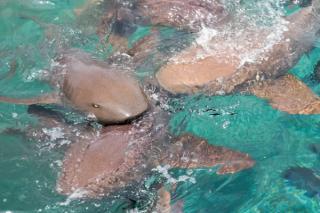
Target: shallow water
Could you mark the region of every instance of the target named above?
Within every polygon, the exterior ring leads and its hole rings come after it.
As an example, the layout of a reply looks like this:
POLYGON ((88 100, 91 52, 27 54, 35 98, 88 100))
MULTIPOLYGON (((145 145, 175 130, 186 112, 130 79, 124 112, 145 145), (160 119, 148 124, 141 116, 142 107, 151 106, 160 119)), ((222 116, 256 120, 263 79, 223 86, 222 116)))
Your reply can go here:
MULTIPOLYGON (((319 197, 310 198, 305 195, 305 191, 292 187, 281 177, 281 173, 290 166, 302 166, 316 168, 319 164, 319 157, 308 149, 308 144, 320 142, 320 115, 289 115, 271 108, 267 102, 253 96, 244 96, 240 95, 211 97, 196 95, 197 96, 175 98, 169 101, 169 106, 173 113, 170 122, 171 133, 178 135, 184 132, 190 132, 207 139, 211 144, 221 145, 250 154, 256 160, 256 165, 251 169, 232 175, 217 175, 209 170, 175 171, 172 175, 177 178, 181 175, 188 175, 188 180, 179 183, 174 195, 173 203, 179 200, 184 201, 184 212, 320 212, 319 197)), ((78 19, 73 11, 85 1, 71 0, 0 0, 0 76, 8 71, 12 61, 16 61, 18 65, 17 73, 11 78, 0 81, 1 94, 16 97, 28 97, 52 90, 49 86, 36 78, 40 73, 50 67, 51 60, 57 53, 61 46, 80 48, 92 53, 97 57, 104 58, 110 54, 110 47, 99 47, 99 38, 95 35, 94 24, 97 17, 78 19), (46 39, 44 27, 51 29, 49 33, 55 40, 46 39), (28 17, 37 17, 45 26, 40 25, 28 17)), ((0 137, 0 211, 25 212, 120 212, 127 204, 119 200, 111 200, 107 198, 100 200, 74 200, 58 194, 54 189, 67 145, 62 141, 37 141, 26 138, 23 134, 3 132, 0 137)), ((23 130, 37 124, 37 119, 26 112, 27 106, 0 103, 0 131, 10 128, 23 130)), ((315 66, 320 59, 320 48, 314 48, 311 52, 303 56, 300 61, 290 72, 297 76, 313 89, 320 96, 320 85, 313 73, 315 66)), ((172 35, 180 36, 181 46, 191 41, 189 35, 167 28, 162 28, 163 39, 168 39, 172 35)), ((130 38, 132 42, 145 35, 149 29, 141 27, 130 38)), ((142 65, 137 71, 138 77, 150 75, 154 70, 142 65)), ((72 119, 78 115, 71 115, 72 119)))

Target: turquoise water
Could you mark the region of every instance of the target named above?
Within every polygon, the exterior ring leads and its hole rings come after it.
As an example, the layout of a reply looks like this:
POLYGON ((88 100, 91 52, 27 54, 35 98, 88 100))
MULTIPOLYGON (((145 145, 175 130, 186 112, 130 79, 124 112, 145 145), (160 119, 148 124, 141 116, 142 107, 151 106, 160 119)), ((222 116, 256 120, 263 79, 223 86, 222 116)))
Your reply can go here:
MULTIPOLYGON (((231 175, 218 176, 207 170, 198 170, 186 172, 193 179, 179 184, 174 195, 173 203, 179 200, 184 200, 184 212, 319 212, 319 198, 307 198, 304 191, 296 189, 285 182, 281 175, 284 170, 291 166, 319 167, 319 157, 308 149, 308 144, 320 142, 320 115, 290 115, 272 109, 267 102, 253 96, 243 96, 239 95, 212 97, 198 96, 175 98, 169 103, 174 112, 170 121, 170 126, 172 134, 179 134, 186 131, 205 138, 211 143, 224 146, 248 153, 257 161, 254 168, 231 175), (208 109, 214 110, 219 115, 211 115, 208 109)), ((12 61, 16 61, 18 65, 17 73, 11 78, 0 81, 0 93, 16 97, 28 97, 52 90, 49 86, 37 79, 38 74, 49 67, 51 58, 56 54, 60 43, 68 47, 78 47, 102 58, 110 54, 110 47, 101 47, 94 30, 95 16, 91 19, 85 16, 77 18, 73 11, 85 1, 71 0, 52 0, 48 1, 32 0, 0 0, 0 74, 6 74, 12 61), (35 16, 46 25, 50 35, 61 39, 54 42, 48 42, 44 28, 30 19, 21 16, 35 16)), ((107 198, 100 200, 75 200, 69 203, 66 197, 60 195, 55 191, 55 187, 66 145, 47 141, 36 141, 21 134, 0 133, 0 211, 27 212, 118 212, 127 205, 120 200, 112 201, 107 198)), ((24 129, 37 124, 36 118, 27 114, 25 105, 0 104, 0 131, 10 128, 24 129)), ((313 76, 314 67, 320 58, 320 49, 315 48, 309 53, 303 56, 300 61, 290 72, 296 75, 320 95, 319 83, 313 76)), ((144 35, 148 29, 140 27, 138 32, 131 37, 132 42, 144 35)), ((173 30, 163 29, 164 34, 177 33, 173 30)), ((141 68, 138 74, 142 76, 149 72, 141 68)), ((185 174, 185 171, 176 171, 174 176, 185 174)))

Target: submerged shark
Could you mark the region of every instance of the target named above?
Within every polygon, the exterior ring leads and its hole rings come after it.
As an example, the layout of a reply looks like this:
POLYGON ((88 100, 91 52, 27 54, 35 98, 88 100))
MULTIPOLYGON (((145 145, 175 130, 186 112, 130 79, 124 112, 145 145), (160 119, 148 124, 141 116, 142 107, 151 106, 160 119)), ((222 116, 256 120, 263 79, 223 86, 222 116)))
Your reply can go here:
MULTIPOLYGON (((171 169, 175 168, 188 169, 207 168, 218 167, 216 173, 219 175, 232 174, 251 167, 255 164, 254 160, 247 154, 219 146, 211 145, 204 139, 188 134, 184 134, 178 137, 170 137, 166 129, 166 121, 158 120, 163 118, 162 113, 149 112, 138 121, 132 124, 108 126, 102 129, 99 135, 94 135, 80 139, 73 144, 67 152, 63 163, 62 172, 57 185, 57 189, 61 194, 70 195, 82 191, 83 197, 92 198, 97 198, 107 196, 112 197, 121 195, 126 197, 128 190, 133 194, 139 194, 141 183, 154 174, 164 169, 171 169)), ((160 193, 165 195, 165 200, 170 203, 170 199, 168 199, 168 193, 160 193)), ((133 198, 130 199, 140 202, 139 197, 133 198)))
MULTIPOLYGON (((229 13, 224 4, 217 0, 203 1, 165 1, 155 1, 137 0, 129 4, 115 3, 108 7, 116 10, 108 11, 102 21, 101 29, 106 29, 110 31, 99 33, 112 44, 122 45, 124 39, 134 32, 136 27, 140 25, 149 24, 153 27, 160 25, 170 26, 193 32, 198 32, 202 30, 210 30, 203 36, 200 32, 200 37, 212 36, 204 43, 198 39, 193 45, 176 54, 172 57, 160 54, 158 59, 166 62, 158 71, 155 77, 158 84, 163 88, 171 93, 176 94, 208 93, 210 95, 216 95, 235 92, 249 93, 268 100, 274 108, 292 114, 313 114, 320 113, 320 98, 309 89, 300 81, 292 76, 286 74, 289 69, 296 64, 300 57, 312 48, 315 41, 319 35, 320 25, 320 4, 319 0, 307 1, 285 1, 284 4, 296 4, 302 7, 299 11, 288 16, 278 16, 279 20, 267 26, 254 25, 245 19, 238 20, 229 13), (285 89, 289 87, 293 88, 291 90, 285 89), (145 14, 141 17, 137 14, 145 14)), ((152 31, 149 37, 142 39, 127 53, 134 58, 148 57, 159 35, 152 31)), ((128 46, 126 41, 124 46, 128 46)))
POLYGON ((285 178, 292 185, 299 189, 306 191, 306 195, 309 197, 320 196, 320 177, 316 175, 316 174, 312 169, 301 167, 292 167, 288 169, 283 173, 283 178, 285 178))

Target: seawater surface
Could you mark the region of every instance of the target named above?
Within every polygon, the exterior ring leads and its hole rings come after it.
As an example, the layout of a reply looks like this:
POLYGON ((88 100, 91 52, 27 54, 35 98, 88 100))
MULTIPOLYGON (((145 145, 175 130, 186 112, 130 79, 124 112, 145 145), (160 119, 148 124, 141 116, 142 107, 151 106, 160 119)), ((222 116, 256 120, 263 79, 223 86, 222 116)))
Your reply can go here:
MULTIPOLYGON (((195 95, 170 99, 169 106, 173 113, 169 124, 172 133, 178 135, 184 132, 189 132, 206 139, 212 144, 220 145, 248 153, 255 159, 256 165, 251 169, 232 175, 216 175, 212 170, 175 171, 172 176, 179 179, 179 175, 188 175, 187 181, 179 182, 172 202, 183 200, 185 212, 242 212, 319 212, 320 206, 318 197, 311 198, 305 195, 305 191, 290 186, 282 177, 282 173, 291 166, 300 166, 317 169, 320 161, 318 156, 310 151, 308 147, 311 143, 320 143, 320 115, 291 115, 272 109, 266 101, 253 96, 233 95, 210 97, 202 95, 195 95)), ((103 58, 110 54, 110 46, 99 47, 99 39, 95 33, 95 26, 99 13, 97 11, 79 18, 75 12, 86 1, 72 0, 0 0, 0 76, 9 71, 11 63, 16 62, 17 68, 15 75, 7 79, 0 80, 0 94, 15 97, 31 97, 51 90, 49 85, 37 79, 43 71, 49 69, 53 59, 63 46, 80 48, 98 57, 103 58)), ((0 103, 0 171, 0 211, 27 212, 121 212, 126 204, 120 200, 78 200, 59 195, 55 189, 57 178, 61 169, 62 159, 69 142, 56 140, 52 141, 36 141, 15 130, 13 135, 8 129, 17 129, 22 132, 29 127, 37 124, 37 119, 27 113, 27 106, 0 103)), ((314 76, 314 69, 320 58, 320 49, 315 47, 310 53, 304 55, 296 66, 289 71, 307 84, 316 93, 320 95, 319 79, 314 76)), ((181 37, 187 44, 190 39, 186 34, 164 27, 162 33, 165 40, 174 34, 181 37)), ((150 29, 141 27, 130 37, 132 41, 147 34, 150 29)), ((259 12, 259 4, 252 4, 252 1, 246 1, 251 13, 259 12)), ((137 76, 145 76, 152 72, 142 65, 137 72, 137 76)), ((48 132, 53 137, 59 138, 59 132, 48 132)), ((68 112, 72 118, 78 116, 68 112)))

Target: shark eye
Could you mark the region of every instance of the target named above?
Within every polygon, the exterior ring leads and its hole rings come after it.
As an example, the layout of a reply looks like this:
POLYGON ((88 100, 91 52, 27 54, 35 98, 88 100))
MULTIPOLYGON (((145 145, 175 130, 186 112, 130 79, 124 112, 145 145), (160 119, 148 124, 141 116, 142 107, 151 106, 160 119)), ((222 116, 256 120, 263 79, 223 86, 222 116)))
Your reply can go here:
POLYGON ((100 105, 96 104, 92 104, 92 107, 95 108, 100 108, 100 105))

